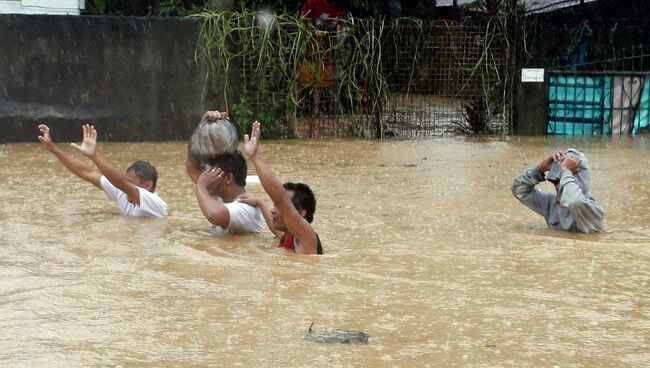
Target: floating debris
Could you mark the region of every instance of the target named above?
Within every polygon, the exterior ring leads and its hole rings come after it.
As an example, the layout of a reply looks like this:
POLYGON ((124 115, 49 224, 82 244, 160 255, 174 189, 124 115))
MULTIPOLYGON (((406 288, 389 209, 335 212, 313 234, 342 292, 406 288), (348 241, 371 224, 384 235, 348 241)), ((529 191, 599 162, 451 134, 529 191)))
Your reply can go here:
POLYGON ((303 339, 310 342, 332 344, 368 344, 368 334, 360 331, 329 330, 313 330, 312 327, 314 324, 313 321, 309 328, 307 335, 304 336, 303 339))

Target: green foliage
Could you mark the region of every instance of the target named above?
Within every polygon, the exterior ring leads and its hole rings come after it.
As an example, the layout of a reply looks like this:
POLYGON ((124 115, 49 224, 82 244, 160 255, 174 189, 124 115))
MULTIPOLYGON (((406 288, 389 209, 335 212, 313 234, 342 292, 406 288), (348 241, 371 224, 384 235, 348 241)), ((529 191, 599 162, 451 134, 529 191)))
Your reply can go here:
POLYGON ((233 109, 234 115, 233 119, 238 131, 238 136, 241 137, 250 132, 251 127, 256 118, 250 100, 250 96, 242 95, 239 102, 235 105, 233 109))
POLYGON ((257 112, 253 108, 250 97, 244 94, 242 94, 238 103, 234 105, 233 111, 234 115, 233 119, 238 131, 239 138, 250 132, 252 125, 256 120, 263 124, 262 135, 263 138, 278 138, 283 137, 283 130, 282 119, 277 115, 278 111, 268 110, 264 110, 257 112))
MULTIPOLYGON (((276 13, 294 13, 299 11, 301 7, 305 2, 305 0, 238 0, 236 8, 238 9, 242 9, 242 11, 264 9, 272 11, 276 13)), ((353 0, 349 1, 338 1, 338 4, 345 9, 353 8, 368 9, 370 8, 370 0, 353 0)))
POLYGON ((204 8, 196 6, 196 4, 192 3, 185 5, 182 0, 164 0, 159 3, 159 15, 165 17, 172 17, 174 16, 183 17, 198 13, 204 10, 204 8))
POLYGON ((126 0, 87 0, 86 5, 88 10, 91 14, 100 15, 117 15, 122 14, 128 9, 130 9, 130 3, 126 0))

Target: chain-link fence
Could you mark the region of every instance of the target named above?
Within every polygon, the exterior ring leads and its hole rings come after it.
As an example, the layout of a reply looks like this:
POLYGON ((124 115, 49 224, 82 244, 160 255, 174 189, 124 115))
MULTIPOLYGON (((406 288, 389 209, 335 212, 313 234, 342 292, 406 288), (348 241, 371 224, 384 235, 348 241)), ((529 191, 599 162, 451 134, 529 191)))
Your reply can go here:
POLYGON ((401 136, 418 137, 451 134, 461 132, 467 133, 476 132, 507 133, 507 124, 499 113, 493 114, 495 110, 485 104, 487 97, 485 87, 499 85, 499 73, 505 65, 503 51, 499 45, 489 46, 491 50, 486 50, 486 24, 477 20, 465 20, 456 22, 440 21, 429 22, 419 26, 391 25, 387 33, 384 54, 384 69, 388 83, 388 97, 382 116, 388 129, 401 136), (482 58, 490 53, 491 72, 484 73, 482 58))
MULTIPOLYGON (((506 57, 502 42, 489 29, 486 19, 477 17, 454 21, 422 21, 408 20, 367 22, 358 20, 334 28, 327 33, 328 50, 321 62, 297 61, 298 65, 285 65, 295 71, 265 86, 265 97, 251 96, 251 106, 257 115, 264 115, 263 111, 273 111, 273 115, 283 117, 283 135, 303 137, 337 137, 391 135, 403 137, 426 137, 460 133, 489 133, 506 134, 510 132, 510 101, 504 98, 507 86, 506 57), (297 80, 297 90, 291 101, 296 105, 289 109, 284 102, 291 91, 291 77, 297 80), (360 53, 375 54, 377 62, 361 65, 357 59, 360 53), (371 32, 375 32, 371 43, 360 41, 371 32), (351 72, 351 65, 360 64, 351 72)), ((257 59, 247 58, 242 61, 241 71, 247 93, 260 90, 260 66, 257 59)), ((297 33, 287 28, 283 33, 287 38, 297 33)))

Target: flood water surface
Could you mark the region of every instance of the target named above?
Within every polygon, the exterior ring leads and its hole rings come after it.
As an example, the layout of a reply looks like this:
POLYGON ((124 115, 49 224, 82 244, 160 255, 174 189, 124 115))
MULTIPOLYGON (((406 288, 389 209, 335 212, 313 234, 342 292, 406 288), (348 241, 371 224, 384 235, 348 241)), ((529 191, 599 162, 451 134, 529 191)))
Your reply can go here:
MULTIPOLYGON (((277 249, 269 231, 260 237, 213 235, 196 202, 193 185, 184 173, 185 143, 100 143, 100 153, 123 169, 135 159, 150 160, 161 172, 157 190, 170 206, 170 216, 164 220, 124 218, 100 190, 70 174, 55 158, 35 144, 0 144, 0 367, 168 367, 189 366, 258 367, 506 367, 650 367, 650 142, 647 138, 625 139, 512 138, 495 140, 443 139, 420 141, 322 141, 262 142, 262 154, 282 180, 303 181, 311 185, 319 199, 314 225, 324 244, 325 256, 296 256, 277 249), (518 203, 509 191, 512 179, 556 150, 572 146, 585 151, 593 169, 593 193, 607 211, 604 233, 583 235, 548 230, 542 218, 518 203), (361 330, 369 335, 368 344, 323 344, 302 339, 313 322, 313 330, 361 330)), ((248 192, 263 196, 260 184, 249 184, 248 192)), ((541 183, 543 190, 553 191, 551 184, 541 183)))

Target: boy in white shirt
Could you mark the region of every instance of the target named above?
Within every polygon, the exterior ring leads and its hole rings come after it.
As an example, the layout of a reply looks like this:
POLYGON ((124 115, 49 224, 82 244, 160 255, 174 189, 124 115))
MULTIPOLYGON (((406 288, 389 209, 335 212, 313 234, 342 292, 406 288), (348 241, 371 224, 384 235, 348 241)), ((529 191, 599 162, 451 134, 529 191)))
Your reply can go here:
MULTIPOLYGON (((204 216, 212 225, 212 231, 221 234, 260 234, 264 227, 264 218, 261 210, 240 200, 247 196, 246 191, 247 166, 246 161, 240 151, 236 150, 231 153, 224 153, 210 157, 208 161, 204 166, 193 160, 188 149, 186 161, 186 170, 189 177, 196 185, 196 195, 199 206, 204 216)), ((216 111, 207 111, 201 118, 201 122, 206 120, 215 121, 226 118, 228 113, 216 111)))
POLYGON ((152 165, 145 161, 136 161, 128 168, 126 174, 121 173, 109 163, 99 156, 97 152, 97 132, 93 126, 87 124, 82 126, 83 134, 83 140, 81 146, 71 142, 72 147, 78 150, 85 156, 95 163, 100 172, 95 171, 93 167, 66 154, 54 145, 51 139, 48 126, 41 124, 37 127, 41 134, 38 138, 44 148, 55 155, 67 169, 82 179, 89 182, 103 190, 111 200, 115 201, 123 214, 127 216, 140 217, 152 217, 161 218, 167 216, 167 204, 154 192, 157 180, 157 171, 152 165))
POLYGON ((223 234, 256 234, 261 233, 264 227, 264 219, 261 210, 238 200, 246 195, 245 185, 246 187, 247 168, 246 161, 239 150, 232 153, 226 153, 214 157, 206 167, 202 170, 188 166, 188 173, 190 177, 196 184, 196 194, 199 206, 206 219, 213 224, 212 231, 223 234))

